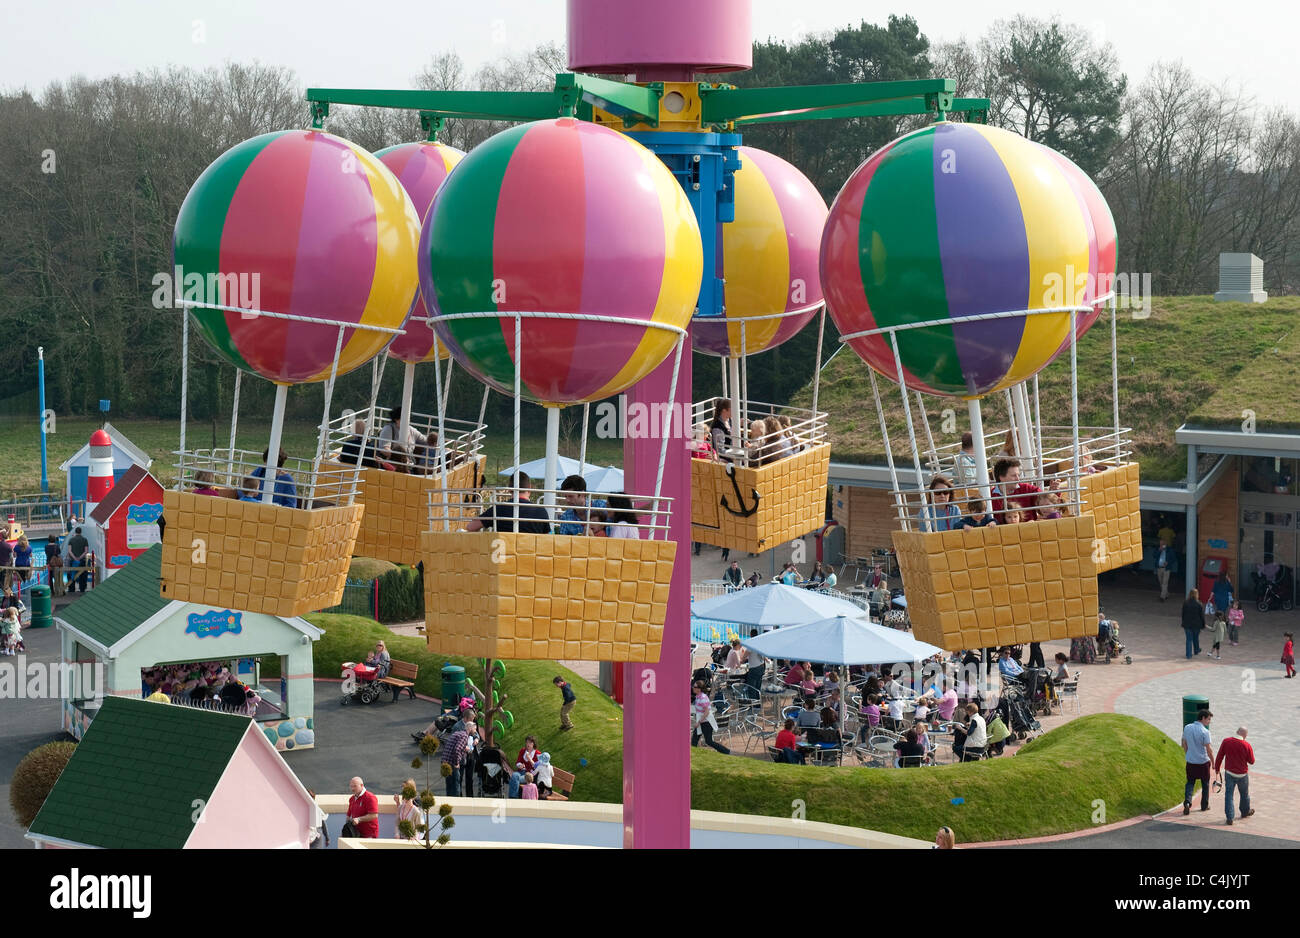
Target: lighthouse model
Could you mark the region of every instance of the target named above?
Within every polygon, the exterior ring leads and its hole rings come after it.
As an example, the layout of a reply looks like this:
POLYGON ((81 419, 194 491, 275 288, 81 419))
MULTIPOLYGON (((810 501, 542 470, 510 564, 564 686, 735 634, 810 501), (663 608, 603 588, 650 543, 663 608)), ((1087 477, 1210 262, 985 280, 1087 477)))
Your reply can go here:
POLYGON ((96 505, 106 497, 114 484, 114 466, 112 441, 106 430, 100 429, 94 432, 89 440, 90 456, 87 485, 87 500, 86 515, 93 511, 96 505))

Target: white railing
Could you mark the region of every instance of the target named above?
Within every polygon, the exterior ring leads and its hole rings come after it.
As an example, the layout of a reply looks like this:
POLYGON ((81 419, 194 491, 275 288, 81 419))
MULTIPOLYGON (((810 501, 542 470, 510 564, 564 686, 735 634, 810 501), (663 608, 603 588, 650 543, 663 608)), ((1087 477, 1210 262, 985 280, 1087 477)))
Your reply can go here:
MULTIPOLYGON (((766 465, 828 442, 827 413, 750 401, 740 419, 732 416, 732 448, 714 455, 721 459, 743 467, 766 465), (755 424, 773 418, 781 424, 781 429, 765 426, 760 430, 755 424)), ((694 403, 692 411, 692 425, 695 444, 709 440, 709 430, 718 402, 729 403, 729 398, 717 397, 694 403)))
MULTIPOLYGON (((178 471, 177 491, 191 491, 200 490, 207 494, 260 502, 265 471, 265 461, 261 452, 234 449, 175 451, 181 460, 175 464, 178 471), (252 474, 260 468, 259 476, 252 474)), ((357 492, 356 472, 352 469, 315 468, 313 459, 286 456, 284 464, 277 469, 274 496, 284 500, 286 483, 292 484, 291 498, 296 508, 319 508, 351 504, 357 492)))
POLYGON ((901 504, 905 516, 902 522, 903 530, 928 532, 950 530, 963 518, 990 519, 996 524, 1049 519, 1055 517, 1078 517, 1082 511, 1081 486, 1075 484, 1075 476, 1069 471, 1042 476, 1023 475, 1014 483, 989 483, 990 497, 986 500, 975 485, 966 485, 946 473, 931 477, 930 487, 920 490, 913 488, 892 491, 897 504, 901 504), (934 485, 939 475, 948 480, 950 486, 934 485), (995 511, 995 502, 1005 502, 1005 509, 995 511))
POLYGON ((429 492, 429 511, 430 529, 435 532, 465 530, 468 524, 484 515, 489 519, 501 518, 492 525, 500 530, 513 531, 516 517, 526 526, 531 521, 545 526, 546 530, 533 533, 581 533, 590 536, 620 536, 617 531, 634 531, 637 539, 666 540, 673 499, 666 497, 655 498, 632 495, 620 495, 525 488, 521 500, 516 498, 517 490, 509 486, 475 489, 434 489, 429 492), (546 507, 547 496, 553 496, 554 506, 546 507))
MULTIPOLYGON (((1133 454, 1129 428, 1081 427, 1079 429, 1080 461, 1082 467, 1109 468, 1128 464, 1133 454)), ((1043 446, 1039 456, 1046 476, 1068 471, 1073 462, 1073 443, 1072 428, 1068 426, 1042 426, 1034 442, 1034 447, 1043 446)), ((970 479, 972 468, 968 462, 964 465, 960 462, 961 445, 960 441, 933 448, 922 455, 930 470, 944 473, 961 485, 978 484, 978 479, 970 479)), ((986 431, 984 464, 991 469, 1003 452, 1007 431, 986 431)), ((974 472, 978 472, 979 459, 975 456, 974 472)), ((1014 437, 1018 438, 1019 432, 1015 430, 1014 437)))
MULTIPOLYGON (((436 475, 438 471, 438 416, 412 412, 409 416, 409 425, 414 439, 413 452, 408 452, 403 440, 380 444, 379 438, 383 428, 392 424, 392 411, 388 408, 376 407, 371 436, 363 447, 361 439, 364 432, 364 415, 344 414, 330 421, 327 428, 327 452, 332 460, 354 464, 359 455, 364 465, 379 468, 379 459, 393 466, 396 471, 424 475, 436 475)), ((452 469, 481 456, 486 427, 484 424, 444 417, 445 449, 448 468, 452 469)), ((395 426, 391 434, 395 438, 399 435, 395 426)))

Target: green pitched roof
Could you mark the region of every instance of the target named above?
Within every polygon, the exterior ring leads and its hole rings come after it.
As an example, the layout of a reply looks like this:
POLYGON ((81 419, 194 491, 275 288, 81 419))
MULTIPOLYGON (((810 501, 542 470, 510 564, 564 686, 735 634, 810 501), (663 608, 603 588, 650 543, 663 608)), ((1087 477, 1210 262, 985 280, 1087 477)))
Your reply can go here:
POLYGON ((208 710, 108 696, 29 829, 32 834, 105 848, 174 849, 183 847, 194 827, 195 800, 208 801, 250 724, 250 718, 208 710), (159 762, 159 752, 170 752, 174 756, 159 762))
POLYGON ((155 545, 74 602, 61 610, 57 617, 73 628, 107 648, 113 645, 174 600, 160 596, 161 545, 155 545))

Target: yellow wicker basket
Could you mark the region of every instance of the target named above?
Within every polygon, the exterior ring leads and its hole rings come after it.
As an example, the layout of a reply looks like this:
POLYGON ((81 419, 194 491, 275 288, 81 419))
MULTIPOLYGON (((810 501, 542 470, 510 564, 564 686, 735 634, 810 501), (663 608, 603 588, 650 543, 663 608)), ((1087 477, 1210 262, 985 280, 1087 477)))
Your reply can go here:
POLYGON ((756 468, 732 467, 725 463, 692 459, 692 539, 697 542, 738 550, 759 553, 820 528, 824 522, 830 450, 829 444, 820 444, 790 457, 756 468))
POLYGON ((1142 561, 1141 520, 1139 502, 1140 467, 1136 462, 1080 476, 1081 496, 1085 512, 1095 518, 1098 549, 1094 551, 1100 573, 1142 561))
POLYGON ((160 591, 163 598, 292 618, 336 605, 341 601, 353 547, 363 514, 361 505, 339 506, 306 510, 168 490, 164 494, 164 528, 160 591))
POLYGON ((938 532, 894 532, 893 542, 907 594, 908 612, 916 637, 950 651, 1038 641, 1057 640, 1095 631, 1098 611, 1097 567, 1094 558, 1096 527, 1093 516, 1086 516, 938 532))
POLYGON ((659 657, 676 546, 672 541, 510 533, 434 531, 422 534, 425 571, 426 633, 430 650, 444 654, 512 659, 656 662, 659 657))

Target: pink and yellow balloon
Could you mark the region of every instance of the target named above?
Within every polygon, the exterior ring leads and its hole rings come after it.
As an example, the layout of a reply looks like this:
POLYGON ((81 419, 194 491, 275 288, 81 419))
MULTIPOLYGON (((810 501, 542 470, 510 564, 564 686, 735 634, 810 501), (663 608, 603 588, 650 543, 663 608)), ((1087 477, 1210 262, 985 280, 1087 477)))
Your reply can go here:
MULTIPOLYGON (((219 354, 236 366, 283 385, 327 380, 334 368, 340 325, 400 328, 415 295, 419 217, 397 178, 374 156, 349 141, 318 130, 289 130, 265 134, 240 143, 217 158, 192 186, 177 216, 172 257, 187 279, 196 274, 204 284, 225 283, 224 302, 207 294, 189 308, 199 331, 219 354), (325 320, 312 322, 261 315, 260 311, 325 320)), ((345 374, 373 358, 392 339, 392 333, 345 328, 336 373, 345 374)))
MULTIPOLYGON (((374 155, 395 174, 410 197, 419 217, 423 219, 438 189, 465 155, 462 150, 434 141, 401 144, 377 151, 374 155)), ((419 291, 404 326, 405 332, 393 340, 388 349, 390 356, 405 363, 414 364, 433 361, 435 357, 446 360, 450 353, 443 343, 435 341, 435 335, 428 321, 428 312, 419 291)))
POLYGON ((739 146, 740 167, 734 175, 735 220, 718 226, 720 247, 717 276, 725 280, 725 317, 696 317, 691 328, 694 350, 717 356, 736 357, 755 354, 777 347, 799 332, 823 304, 818 266, 822 232, 829 209, 812 182, 792 164, 772 154, 752 147, 739 146))

